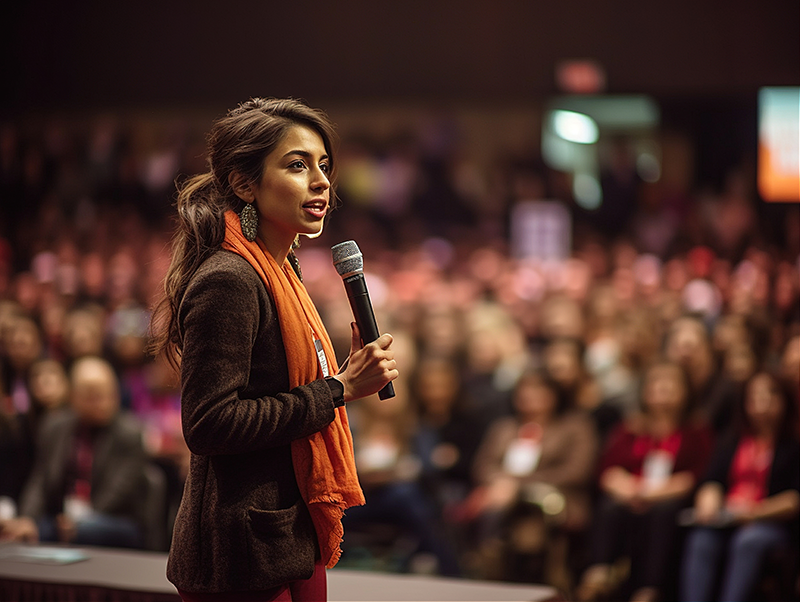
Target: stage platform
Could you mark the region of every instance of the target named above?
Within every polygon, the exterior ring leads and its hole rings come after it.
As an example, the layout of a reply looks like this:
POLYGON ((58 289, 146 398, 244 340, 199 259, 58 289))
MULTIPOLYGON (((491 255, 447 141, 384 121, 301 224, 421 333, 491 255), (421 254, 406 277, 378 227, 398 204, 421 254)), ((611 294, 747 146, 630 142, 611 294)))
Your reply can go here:
MULTIPOLYGON (((108 602, 181 602, 175 589, 165 578, 166 554, 90 547, 28 546, 13 544, 0 544, 0 599, 12 602, 57 602, 93 600, 108 602)), ((333 568, 328 573, 328 597, 331 602, 389 601, 402 602, 442 601, 555 602, 563 600, 555 589, 547 586, 513 584, 412 575, 391 574, 333 568)))

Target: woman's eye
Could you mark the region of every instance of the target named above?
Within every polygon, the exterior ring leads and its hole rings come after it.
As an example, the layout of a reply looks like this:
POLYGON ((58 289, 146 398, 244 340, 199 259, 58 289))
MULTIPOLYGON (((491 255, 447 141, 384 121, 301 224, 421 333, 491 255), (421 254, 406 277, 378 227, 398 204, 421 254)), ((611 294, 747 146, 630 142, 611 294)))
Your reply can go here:
POLYGON ((299 160, 296 161, 290 164, 290 168, 299 169, 301 169, 305 167, 303 161, 299 160))
POLYGON ((327 174, 330 170, 330 166, 327 164, 322 164, 319 166, 321 171, 327 174))

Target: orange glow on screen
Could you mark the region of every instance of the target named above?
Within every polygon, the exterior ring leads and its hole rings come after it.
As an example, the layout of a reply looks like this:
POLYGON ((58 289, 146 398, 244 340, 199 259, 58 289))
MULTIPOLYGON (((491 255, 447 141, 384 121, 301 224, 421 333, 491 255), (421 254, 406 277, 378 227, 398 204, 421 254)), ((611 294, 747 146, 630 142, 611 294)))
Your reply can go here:
POLYGON ((800 88, 786 87, 776 88, 762 88, 759 94, 758 188, 763 200, 775 202, 800 202, 800 88))

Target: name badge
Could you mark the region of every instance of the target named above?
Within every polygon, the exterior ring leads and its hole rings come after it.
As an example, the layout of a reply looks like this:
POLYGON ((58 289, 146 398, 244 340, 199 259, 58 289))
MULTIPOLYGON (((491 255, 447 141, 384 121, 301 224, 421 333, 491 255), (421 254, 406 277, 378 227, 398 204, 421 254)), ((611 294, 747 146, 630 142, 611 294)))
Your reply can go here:
POLYGON ((532 473, 538 465, 541 455, 541 444, 536 440, 518 438, 511 443, 505 454, 503 462, 503 467, 506 473, 512 476, 523 477, 532 473))
POLYGON ((315 338, 314 343, 323 376, 324 377, 330 376, 328 364, 322 345, 321 340, 315 338))
POLYGON ((674 462, 672 455, 665 451, 661 450, 656 450, 648 453, 645 458, 642 469, 642 477, 645 488, 656 488, 664 484, 669 478, 672 473, 674 462))

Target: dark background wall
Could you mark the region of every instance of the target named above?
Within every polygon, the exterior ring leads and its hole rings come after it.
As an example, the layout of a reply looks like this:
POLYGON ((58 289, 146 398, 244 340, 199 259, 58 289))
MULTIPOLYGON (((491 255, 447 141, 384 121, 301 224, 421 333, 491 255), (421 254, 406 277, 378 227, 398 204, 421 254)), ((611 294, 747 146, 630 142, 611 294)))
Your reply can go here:
POLYGON ((359 98, 491 99, 526 98, 555 92, 554 64, 560 59, 592 57, 606 68, 609 92, 647 92, 663 99, 704 98, 752 99, 760 85, 794 85, 800 83, 800 4, 795 0, 611 0, 604 2, 580 0, 403 1, 247 1, 189 2, 184 1, 70 2, 58 1, 6 3, 2 20, 3 111, 8 114, 38 108, 49 109, 233 102, 254 94, 299 96, 311 100, 359 98))

